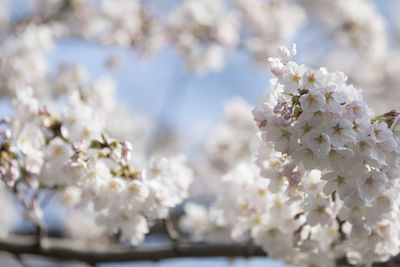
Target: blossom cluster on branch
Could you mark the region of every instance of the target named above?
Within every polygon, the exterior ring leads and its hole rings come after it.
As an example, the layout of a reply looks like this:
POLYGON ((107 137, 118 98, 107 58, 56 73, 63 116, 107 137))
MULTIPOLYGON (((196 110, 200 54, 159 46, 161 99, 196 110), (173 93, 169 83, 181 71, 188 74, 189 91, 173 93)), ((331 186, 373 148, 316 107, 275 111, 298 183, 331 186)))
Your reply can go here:
MULTIPOLYGON (((206 217, 200 209, 188 211, 181 221, 186 231, 203 234, 204 239, 211 241, 218 231, 239 242, 251 239, 268 253, 269 257, 285 259, 288 263, 309 266, 316 264, 326 266, 336 266, 336 260, 346 257, 349 263, 370 265, 375 262, 384 262, 399 253, 399 185, 398 178, 400 174, 399 135, 400 113, 395 110, 376 116, 363 99, 360 90, 347 83, 347 76, 341 72, 330 72, 325 68, 316 69, 293 61, 297 49, 294 45, 291 50, 281 47, 276 58, 269 58, 270 71, 277 77, 270 80, 270 92, 260 97, 261 104, 252 111, 263 141, 257 152, 229 170, 221 178, 220 190, 210 210, 215 215, 206 217), (196 226, 196 232, 190 225, 196 226)), ((257 139, 255 132, 252 139, 257 139)))
POLYGON ((1 157, 0 170, 2 181, 9 191, 13 192, 26 208, 28 218, 41 227, 45 227, 42 208, 38 200, 43 190, 50 189, 60 191, 62 202, 71 208, 87 209, 93 212, 98 224, 103 225, 108 233, 118 233, 121 240, 128 240, 134 244, 142 242, 150 224, 155 220, 167 217, 169 209, 181 203, 187 196, 192 177, 191 170, 186 165, 182 156, 170 158, 151 158, 145 167, 137 164, 132 158, 132 145, 126 141, 118 141, 104 134, 103 111, 98 102, 95 109, 90 103, 97 98, 95 93, 86 98, 77 91, 70 91, 67 105, 46 106, 33 97, 31 88, 27 88, 18 92, 18 96, 13 101, 15 114, 2 120, 3 129, 1 131, 1 157))
POLYGON ((376 117, 363 100, 360 91, 347 83, 347 76, 340 72, 328 72, 325 68, 315 69, 291 61, 296 52, 294 46, 291 51, 281 47, 278 52, 279 58, 270 58, 270 69, 277 78, 271 80, 271 92, 261 98, 262 104, 255 109, 253 113, 261 131, 263 140, 272 145, 276 151, 281 152, 286 162, 277 176, 272 176, 268 172, 270 165, 269 155, 262 151, 257 161, 261 169, 261 175, 271 180, 271 184, 279 184, 278 191, 293 192, 293 198, 299 198, 308 225, 331 226, 340 222, 339 229, 344 235, 340 249, 344 249, 350 262, 369 264, 375 261, 384 261, 398 253, 398 218, 397 194, 399 171, 399 145, 398 126, 400 113, 392 111, 376 117), (306 177, 311 174, 315 178, 306 177))

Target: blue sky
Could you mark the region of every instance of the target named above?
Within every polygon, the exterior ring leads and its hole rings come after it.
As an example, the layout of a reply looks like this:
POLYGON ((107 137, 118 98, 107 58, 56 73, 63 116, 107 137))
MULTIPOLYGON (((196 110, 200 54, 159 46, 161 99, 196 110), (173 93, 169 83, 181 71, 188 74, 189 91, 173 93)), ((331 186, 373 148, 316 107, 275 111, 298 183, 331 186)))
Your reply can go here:
POLYGON ((222 103, 233 96, 239 95, 256 105, 258 95, 267 91, 269 73, 253 64, 250 57, 243 52, 229 54, 226 68, 219 73, 211 73, 203 77, 199 77, 187 72, 181 58, 171 48, 167 47, 156 57, 149 59, 140 59, 135 56, 133 50, 106 48, 90 43, 70 40, 61 42, 49 56, 51 68, 55 69, 59 62, 78 63, 86 66, 93 78, 103 75, 111 76, 118 84, 118 98, 132 107, 133 110, 140 111, 155 117, 159 114, 169 88, 175 91, 175 95, 172 99, 173 103, 168 106, 167 118, 174 127, 185 128, 195 121, 212 120, 217 118, 222 103), (111 70, 104 65, 109 55, 116 55, 125 63, 121 69, 111 70), (179 114, 171 108, 180 102, 181 108, 179 114))

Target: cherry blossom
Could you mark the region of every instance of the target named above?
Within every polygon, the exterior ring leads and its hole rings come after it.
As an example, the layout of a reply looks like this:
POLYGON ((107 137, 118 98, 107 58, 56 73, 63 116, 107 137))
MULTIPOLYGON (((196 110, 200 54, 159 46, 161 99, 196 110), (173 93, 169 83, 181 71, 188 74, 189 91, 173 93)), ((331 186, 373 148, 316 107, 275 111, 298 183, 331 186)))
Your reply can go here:
MULTIPOLYGON (((264 151, 272 144, 276 150, 281 151, 283 160, 289 162, 290 169, 281 171, 282 178, 290 182, 279 190, 286 193, 291 201, 300 205, 303 209, 300 213, 306 215, 306 222, 309 227, 328 227, 340 221, 337 231, 344 233, 341 244, 333 254, 327 257, 333 259, 344 250, 350 263, 357 264, 370 264, 374 262, 384 261, 391 255, 396 255, 399 250, 381 249, 387 243, 398 243, 398 237, 384 237, 396 224, 395 219, 389 222, 385 217, 398 216, 398 208, 385 196, 398 189, 397 182, 399 164, 398 143, 396 137, 396 130, 399 113, 393 110, 378 116, 374 115, 360 95, 360 91, 347 83, 347 77, 344 73, 328 71, 322 67, 317 74, 315 69, 279 57, 268 60, 273 63, 271 70, 277 77, 277 82, 268 95, 261 98, 262 104, 254 109, 253 113, 267 146, 261 146, 257 163, 261 170, 261 174, 271 182, 277 179, 263 174, 270 165, 264 162, 271 160, 264 151), (302 79, 295 67, 301 66, 306 77, 302 79), (368 237, 368 241, 358 245, 354 243, 368 237), (295 180, 291 178, 294 173, 298 173, 295 180), (371 211, 376 207, 381 205, 378 211, 371 211), (275 67, 279 65, 280 71, 276 71, 275 67), (373 250, 373 254, 363 255, 373 250)), ((289 250, 285 250, 283 257, 295 254, 289 250)), ((274 247, 264 247, 266 251, 271 250, 274 254, 274 247)), ((283 243, 286 237, 278 235, 283 243)))

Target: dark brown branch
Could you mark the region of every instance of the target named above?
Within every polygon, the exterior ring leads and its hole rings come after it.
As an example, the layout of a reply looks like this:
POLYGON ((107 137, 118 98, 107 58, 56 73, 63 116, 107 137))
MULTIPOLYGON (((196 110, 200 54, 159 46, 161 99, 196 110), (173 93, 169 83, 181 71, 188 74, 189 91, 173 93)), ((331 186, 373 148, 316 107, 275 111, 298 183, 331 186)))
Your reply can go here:
POLYGON ((109 247, 105 249, 88 249, 86 244, 78 243, 72 240, 61 240, 50 238, 42 240, 42 246, 38 246, 35 237, 25 236, 14 236, 4 240, 0 240, 0 251, 5 251, 15 255, 30 254, 37 255, 60 260, 72 260, 79 261, 91 264, 111 262, 148 261, 157 261, 174 258, 207 257, 243 257, 266 256, 265 252, 260 247, 255 247, 250 254, 247 246, 238 244, 194 244, 190 243, 182 244, 174 244, 162 245, 154 247, 130 247, 117 245, 109 247))
MULTIPOLYGON (((36 236, 11 236, 4 240, 0 240, 0 251, 4 251, 16 255, 17 258, 24 254, 41 256, 57 260, 78 261, 94 265, 98 263, 117 262, 152 261, 157 261, 175 258, 192 258, 215 257, 227 257, 231 258, 240 257, 246 258, 253 257, 267 257, 266 253, 259 247, 253 245, 249 248, 249 244, 217 244, 195 243, 179 243, 147 247, 131 247, 119 245, 113 245, 109 247, 100 249, 88 248, 87 243, 66 239, 48 238, 42 239, 42 246, 38 246, 36 236)), ((374 266, 385 267, 399 266, 399 257, 395 258, 386 263, 374 264, 374 266)), ((341 259, 337 262, 337 266, 350 266, 345 259, 341 259)))

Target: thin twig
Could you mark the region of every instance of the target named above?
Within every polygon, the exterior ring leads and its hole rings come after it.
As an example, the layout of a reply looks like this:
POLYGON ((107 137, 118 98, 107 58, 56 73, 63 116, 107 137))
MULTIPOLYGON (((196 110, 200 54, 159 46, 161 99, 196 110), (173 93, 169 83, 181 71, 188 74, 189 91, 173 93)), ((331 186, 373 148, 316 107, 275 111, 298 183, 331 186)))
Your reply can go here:
POLYGON ((43 201, 42 199, 41 205, 43 209, 47 207, 47 206, 50 202, 53 197, 55 196, 58 191, 57 192, 57 187, 53 187, 55 188, 50 188, 49 192, 47 192, 46 196, 45 194, 43 201))
POLYGON ((15 254, 14 256, 16 260, 16 262, 17 260, 19 264, 24 267, 29 267, 29 265, 25 263, 24 259, 22 258, 20 254, 15 254))
POLYGON ((173 222, 172 218, 169 216, 167 216, 163 221, 164 226, 165 230, 172 242, 176 243, 179 239, 179 234, 177 230, 176 230, 174 225, 173 222))

